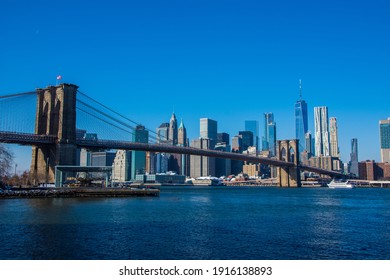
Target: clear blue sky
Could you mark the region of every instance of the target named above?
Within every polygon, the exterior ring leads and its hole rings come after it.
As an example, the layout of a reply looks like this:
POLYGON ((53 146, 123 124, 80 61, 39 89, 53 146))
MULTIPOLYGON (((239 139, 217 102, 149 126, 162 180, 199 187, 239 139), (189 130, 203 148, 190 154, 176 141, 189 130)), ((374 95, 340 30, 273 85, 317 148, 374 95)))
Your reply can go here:
MULTIPOLYGON (((31 90, 55 84, 57 75, 63 75, 63 82, 77 84, 80 90, 151 129, 155 129, 161 122, 168 121, 173 110, 180 121, 182 117, 191 139, 199 136, 199 118, 208 117, 218 121, 218 130, 233 135, 244 128, 244 120, 254 119, 262 123, 263 112, 274 112, 277 128, 277 139, 294 138, 294 103, 299 98, 298 79, 303 80, 303 97, 309 105, 309 128, 313 131, 313 106, 329 106, 329 116, 338 118, 339 144, 343 160, 348 162, 351 138, 359 138, 359 160, 372 159, 379 161, 379 120, 390 117, 390 3, 386 1, 244 1, 202 1, 116 1, 24 1, 2 0, 0 23, 0 95, 31 90)), ((18 155, 20 148, 12 146, 18 155)))

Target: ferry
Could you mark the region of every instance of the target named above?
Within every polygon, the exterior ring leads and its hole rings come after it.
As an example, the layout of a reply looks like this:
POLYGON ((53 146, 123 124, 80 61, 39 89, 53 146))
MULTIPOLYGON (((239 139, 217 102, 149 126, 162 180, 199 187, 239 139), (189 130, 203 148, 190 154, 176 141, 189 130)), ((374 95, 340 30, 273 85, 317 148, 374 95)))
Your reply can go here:
POLYGON ((327 184, 329 188, 336 189, 351 189, 355 187, 356 186, 352 183, 348 181, 342 182, 344 181, 337 181, 333 180, 328 184, 327 184))

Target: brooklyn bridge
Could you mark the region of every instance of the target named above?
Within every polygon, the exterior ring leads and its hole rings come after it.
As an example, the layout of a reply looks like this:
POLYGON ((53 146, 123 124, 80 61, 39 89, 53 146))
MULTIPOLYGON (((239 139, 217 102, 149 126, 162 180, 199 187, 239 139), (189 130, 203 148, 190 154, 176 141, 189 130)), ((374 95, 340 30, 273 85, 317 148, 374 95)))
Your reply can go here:
POLYGON ((101 150, 117 149, 154 152, 160 152, 222 158, 264 164, 277 167, 280 187, 301 187, 300 174, 301 170, 309 171, 334 177, 343 175, 338 172, 302 165, 299 160, 299 152, 297 139, 278 141, 277 159, 251 155, 188 147, 164 145, 158 143, 157 136, 153 136, 154 130, 148 129, 150 133, 149 143, 141 143, 128 140, 134 132, 135 127, 138 123, 111 109, 78 90, 78 86, 71 84, 54 85, 34 91, 0 96, 0 142, 32 146, 31 175, 35 178, 45 178, 50 182, 54 182, 56 166, 76 166, 76 150, 81 147, 92 151, 101 150), (100 134, 99 138, 89 139, 78 137, 77 128, 100 134))

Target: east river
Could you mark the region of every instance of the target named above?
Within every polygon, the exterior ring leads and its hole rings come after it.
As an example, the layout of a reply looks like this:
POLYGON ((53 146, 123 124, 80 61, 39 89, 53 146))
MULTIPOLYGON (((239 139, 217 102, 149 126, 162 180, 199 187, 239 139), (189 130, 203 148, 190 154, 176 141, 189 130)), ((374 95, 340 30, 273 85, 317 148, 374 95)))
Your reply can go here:
POLYGON ((0 259, 130 259, 168 259, 198 260, 231 259, 282 259, 310 260, 315 259, 390 259, 390 189, 367 189, 337 190, 325 188, 301 188, 297 189, 260 187, 162 187, 160 197, 94 198, 60 198, 6 199, 0 200, 0 259))

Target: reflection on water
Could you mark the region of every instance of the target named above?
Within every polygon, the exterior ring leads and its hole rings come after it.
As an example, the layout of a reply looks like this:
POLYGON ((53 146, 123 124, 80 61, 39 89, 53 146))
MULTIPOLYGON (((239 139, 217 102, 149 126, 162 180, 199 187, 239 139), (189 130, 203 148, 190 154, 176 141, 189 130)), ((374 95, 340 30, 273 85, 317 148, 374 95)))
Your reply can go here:
POLYGON ((65 198, 0 200, 0 229, 6 242, 0 243, 0 259, 6 259, 388 259, 390 255, 390 207, 390 189, 376 189, 332 190, 326 189, 234 188, 163 188, 159 197, 109 198, 65 198))

